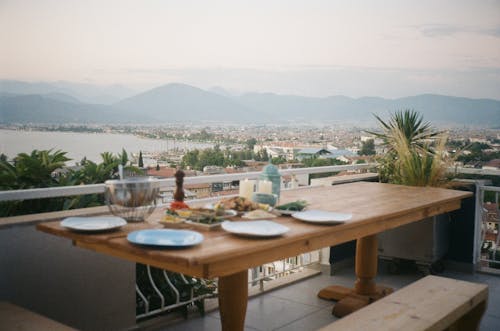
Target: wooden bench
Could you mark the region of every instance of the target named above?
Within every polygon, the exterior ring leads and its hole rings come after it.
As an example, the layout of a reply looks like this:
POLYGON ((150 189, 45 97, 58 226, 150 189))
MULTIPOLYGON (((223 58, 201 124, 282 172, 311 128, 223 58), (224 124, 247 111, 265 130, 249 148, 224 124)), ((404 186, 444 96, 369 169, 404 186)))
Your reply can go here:
POLYGON ((0 304, 0 330, 19 331, 29 331, 33 330, 42 331, 76 331, 76 330, 58 322, 10 303, 1 301, 0 304))
POLYGON ((375 302, 320 329, 320 331, 346 330, 350 331, 385 330, 430 330, 435 331, 448 330, 478 330, 481 317, 486 309, 488 296, 488 286, 484 284, 479 284, 447 278, 434 276, 427 276, 375 302))

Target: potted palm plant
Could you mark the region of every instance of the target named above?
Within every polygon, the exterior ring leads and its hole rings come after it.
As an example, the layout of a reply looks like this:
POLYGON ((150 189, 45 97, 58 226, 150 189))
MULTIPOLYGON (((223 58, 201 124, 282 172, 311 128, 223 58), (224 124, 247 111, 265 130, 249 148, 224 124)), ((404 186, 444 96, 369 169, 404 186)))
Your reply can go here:
MULTIPOLYGON (((386 148, 386 154, 379 161, 379 176, 381 181, 390 183, 414 186, 445 186, 448 182, 446 172, 449 162, 445 148, 446 138, 445 134, 432 128, 429 122, 424 122, 422 115, 412 110, 405 110, 394 113, 387 122, 376 115, 375 116, 381 127, 381 132, 369 132, 377 137, 382 139, 386 148)), ((439 217, 433 217, 379 234, 379 256, 388 262, 389 271, 396 272, 401 260, 414 260, 424 273, 433 273, 441 271, 443 267, 441 260, 448 250, 450 221, 448 217, 444 215, 439 217), (407 245, 410 238, 417 239, 410 241, 417 244, 407 245)))
POLYGON ((445 145, 446 139, 444 132, 433 129, 429 122, 424 122, 421 114, 412 110, 396 111, 387 122, 374 114, 383 132, 366 131, 383 140, 387 153, 380 159, 379 176, 383 182, 415 186, 443 186, 446 182, 446 169, 449 162, 446 157, 445 145))

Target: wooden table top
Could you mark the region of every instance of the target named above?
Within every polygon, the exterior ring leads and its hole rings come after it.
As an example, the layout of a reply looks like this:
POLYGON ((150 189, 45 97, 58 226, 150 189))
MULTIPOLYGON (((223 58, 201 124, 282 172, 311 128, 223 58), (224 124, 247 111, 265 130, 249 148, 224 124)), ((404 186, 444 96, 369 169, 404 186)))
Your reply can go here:
POLYGON ((324 187, 310 187, 282 192, 280 204, 301 199, 309 202, 308 209, 317 209, 353 214, 352 219, 341 225, 323 225, 307 223, 288 217, 279 217, 271 220, 287 226, 291 230, 282 236, 268 239, 239 237, 221 230, 202 232, 205 238, 200 245, 184 249, 154 249, 141 247, 127 242, 126 235, 131 231, 149 228, 164 228, 156 222, 162 214, 161 210, 157 211, 145 222, 128 224, 117 231, 97 234, 76 233, 60 226, 60 221, 41 223, 36 227, 41 231, 70 239, 78 246, 106 254, 198 277, 209 278, 224 276, 266 263, 381 232, 405 224, 460 208, 461 199, 471 196, 471 192, 434 188, 424 188, 365 182, 356 182, 347 184, 324 187))

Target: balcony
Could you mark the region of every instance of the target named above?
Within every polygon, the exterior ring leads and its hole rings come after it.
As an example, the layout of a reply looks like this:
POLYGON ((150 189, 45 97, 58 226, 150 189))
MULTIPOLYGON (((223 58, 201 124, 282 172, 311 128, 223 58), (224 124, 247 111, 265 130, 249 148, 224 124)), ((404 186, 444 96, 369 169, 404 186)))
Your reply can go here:
MULTIPOLYGON (((0 219, 0 239, 2 251, 8 253, 0 258, 0 297, 52 318, 81 329, 95 330, 126 329, 137 327, 154 330, 219 330, 220 326, 218 311, 211 311, 214 300, 207 298, 205 307, 209 313, 201 318, 196 310, 190 309, 188 320, 183 320, 178 313, 168 313, 174 306, 165 304, 158 309, 148 309, 138 314, 136 308, 141 299, 136 284, 136 264, 71 246, 70 242, 38 232, 33 225, 38 222, 77 214, 90 215, 107 211, 104 206, 60 213, 24 216, 0 219), (73 312, 78 305, 78 315, 73 312)), ((257 270, 249 270, 251 292, 257 296, 249 301, 246 326, 250 330, 314 330, 334 320, 331 314, 332 303, 316 298, 318 290, 333 283, 351 285, 354 280, 353 268, 336 269, 334 276, 330 276, 328 270, 328 249, 263 266, 257 270)), ((488 283, 490 287, 489 309, 482 322, 482 329, 487 330, 500 327, 500 317, 495 308, 498 300, 500 287, 497 276, 473 272, 477 267, 495 273, 494 262, 481 248, 486 240, 498 246, 498 237, 492 237, 491 233, 498 232, 498 226, 491 210, 483 208, 484 192, 498 189, 478 184, 475 214, 476 221, 469 221, 478 230, 471 240, 471 260, 457 258, 450 260, 443 275, 455 278, 488 283), (464 273, 458 269, 470 269, 464 273)), ((103 185, 90 185, 86 187, 79 187, 33 190, 22 192, 0 192, 0 199, 4 200, 95 193, 103 192, 103 185)), ((388 274, 381 266, 377 281, 395 288, 399 288, 421 277, 419 271, 410 267, 397 275, 388 274)), ((350 169, 357 170, 369 168, 373 165, 358 165, 284 170, 284 174, 296 176, 350 169)), ((239 180, 245 178, 257 178, 258 172, 233 175, 221 175, 186 178, 186 183, 212 183, 224 180, 239 180)), ((161 186, 165 190, 173 186, 173 180, 163 180, 161 186)), ((183 303, 177 298, 174 305, 179 306, 201 298, 192 297, 183 303)), ((198 202, 203 203, 211 200, 206 199, 198 202)))

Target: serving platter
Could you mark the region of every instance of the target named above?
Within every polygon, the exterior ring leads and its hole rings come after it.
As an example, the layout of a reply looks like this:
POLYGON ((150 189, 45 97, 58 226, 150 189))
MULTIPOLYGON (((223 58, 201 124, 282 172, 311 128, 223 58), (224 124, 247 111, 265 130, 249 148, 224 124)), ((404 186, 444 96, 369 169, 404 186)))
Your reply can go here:
POLYGON ((60 225, 71 230, 85 232, 91 232, 108 231, 112 230, 117 229, 127 224, 127 223, 123 218, 114 216, 101 216, 97 217, 69 217, 62 220, 60 225))

